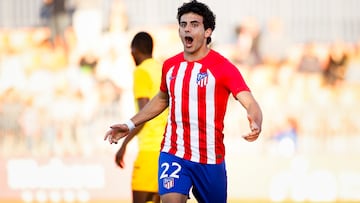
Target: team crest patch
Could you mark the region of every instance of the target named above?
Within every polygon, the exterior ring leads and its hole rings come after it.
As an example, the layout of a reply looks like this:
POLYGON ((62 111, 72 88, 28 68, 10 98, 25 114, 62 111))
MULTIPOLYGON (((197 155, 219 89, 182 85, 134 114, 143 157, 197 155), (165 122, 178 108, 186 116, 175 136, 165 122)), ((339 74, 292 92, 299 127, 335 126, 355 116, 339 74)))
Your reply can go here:
POLYGON ((198 86, 203 87, 207 85, 208 81, 208 74, 205 72, 201 72, 197 74, 197 82, 198 86))
POLYGON ((168 177, 166 178, 164 178, 163 181, 163 187, 167 189, 170 189, 174 187, 174 178, 168 177))

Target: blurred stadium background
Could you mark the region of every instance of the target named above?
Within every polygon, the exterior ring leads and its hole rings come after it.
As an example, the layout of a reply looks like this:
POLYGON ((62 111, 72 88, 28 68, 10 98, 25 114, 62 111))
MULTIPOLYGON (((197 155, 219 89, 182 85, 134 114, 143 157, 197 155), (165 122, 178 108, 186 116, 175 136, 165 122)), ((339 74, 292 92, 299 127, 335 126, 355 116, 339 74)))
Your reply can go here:
MULTIPOLYGON (((43 0, 0 0, 0 202, 130 202, 131 196, 130 186, 132 162, 137 150, 136 140, 128 147, 126 167, 123 171, 114 164, 114 155, 118 147, 103 141, 103 135, 110 124, 124 120, 134 113, 131 85, 134 65, 130 56, 129 42, 135 32, 142 30, 150 32, 155 38, 155 57, 161 61, 183 49, 177 35, 176 14, 177 9, 184 1, 174 0, 71 0, 67 2, 69 24, 64 33, 65 45, 57 40, 51 42, 51 30, 46 17, 39 17, 43 0)), ((231 97, 225 122, 229 187, 229 202, 360 202, 360 196, 360 108, 360 1, 354 0, 223 0, 204 0, 217 15, 217 25, 213 38, 213 48, 223 53, 238 66, 263 109, 264 119, 262 136, 255 143, 247 143, 239 136, 248 130, 245 112, 231 97)))

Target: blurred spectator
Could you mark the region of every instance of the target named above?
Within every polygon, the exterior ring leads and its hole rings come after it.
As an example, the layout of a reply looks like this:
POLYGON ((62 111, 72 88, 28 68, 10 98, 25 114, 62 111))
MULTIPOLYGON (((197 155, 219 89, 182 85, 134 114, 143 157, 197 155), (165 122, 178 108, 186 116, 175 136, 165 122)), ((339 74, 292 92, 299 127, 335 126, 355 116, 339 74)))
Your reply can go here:
POLYGON ((298 66, 298 71, 304 73, 319 73, 323 72, 324 68, 324 63, 323 65, 320 59, 320 58, 316 49, 317 48, 315 43, 311 42, 309 42, 304 45, 303 50, 298 66))
POLYGON ((260 33, 259 26, 257 20, 251 17, 248 17, 244 19, 244 20, 236 29, 236 36, 237 34, 234 61, 238 63, 250 66, 254 66, 258 64, 260 61, 259 48, 258 46, 260 33))
POLYGON ((271 64, 277 66, 287 58, 289 51, 291 43, 289 38, 284 31, 283 23, 281 19, 277 18, 272 18, 267 22, 266 26, 259 39, 259 50, 261 59, 263 63, 267 64, 271 64))
POLYGON ((86 52, 91 51, 95 51, 99 47, 101 40, 101 35, 103 31, 103 20, 104 22, 102 11, 102 5, 103 1, 99 0, 75 0, 76 10, 73 15, 73 25, 74 33, 76 40, 76 49, 80 54, 86 52))
POLYGON ((132 85, 133 81, 132 72, 134 67, 134 63, 131 57, 128 40, 131 39, 124 33, 112 33, 106 36, 106 43, 108 43, 104 52, 99 55, 99 62, 96 68, 96 78, 103 80, 108 79, 112 81, 116 86, 121 93, 119 100, 120 104, 119 105, 122 110, 120 119, 124 118, 125 119, 132 115, 135 110, 135 105, 133 105, 133 100, 132 85))
POLYGON ((59 47, 63 48, 66 53, 68 50, 68 46, 65 34, 66 29, 71 25, 71 17, 74 7, 70 5, 70 0, 43 0, 43 5, 41 6, 40 15, 43 20, 44 24, 50 28, 51 32, 51 37, 50 39, 54 48, 58 48, 59 47))
POLYGON ((280 155, 291 156, 295 154, 297 150, 298 144, 298 124, 296 118, 292 117, 287 117, 283 123, 279 126, 272 136, 272 139, 276 141, 277 146, 275 146, 280 154, 280 155))
POLYGON ((347 67, 348 60, 348 56, 345 50, 345 45, 341 42, 335 42, 330 45, 329 51, 328 62, 323 74, 324 78, 325 84, 328 85, 334 86, 338 84, 342 81, 344 80, 345 75, 347 67))
POLYGON ((91 74, 94 74, 98 61, 97 57, 92 53, 86 53, 88 54, 84 54, 80 59, 79 64, 81 71, 87 72, 91 74))

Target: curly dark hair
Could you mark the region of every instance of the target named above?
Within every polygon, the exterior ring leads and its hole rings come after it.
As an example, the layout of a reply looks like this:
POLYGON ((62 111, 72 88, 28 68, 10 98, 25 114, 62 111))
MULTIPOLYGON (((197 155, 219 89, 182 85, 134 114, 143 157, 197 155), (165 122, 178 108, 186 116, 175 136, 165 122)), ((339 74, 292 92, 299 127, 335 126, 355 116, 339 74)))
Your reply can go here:
MULTIPOLYGON (((192 12, 193 13, 195 13, 203 17, 203 22, 205 30, 209 28, 213 31, 215 28, 215 17, 214 13, 210 10, 208 6, 203 3, 199 2, 195 0, 192 0, 191 2, 185 3, 180 7, 178 9, 177 17, 178 23, 180 23, 180 19, 182 15, 192 12)), ((211 42, 211 38, 210 36, 207 40, 207 44, 209 44, 211 42)))

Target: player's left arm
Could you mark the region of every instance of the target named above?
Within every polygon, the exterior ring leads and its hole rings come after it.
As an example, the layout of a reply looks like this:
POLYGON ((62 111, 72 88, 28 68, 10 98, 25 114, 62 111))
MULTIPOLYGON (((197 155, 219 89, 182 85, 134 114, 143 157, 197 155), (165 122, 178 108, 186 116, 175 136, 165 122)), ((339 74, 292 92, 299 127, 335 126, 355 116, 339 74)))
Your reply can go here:
POLYGON ((236 96, 236 98, 246 110, 247 112, 247 117, 249 121, 249 125, 251 130, 251 132, 243 136, 245 140, 250 141, 255 141, 258 137, 261 131, 262 121, 263 120, 262 113, 261 109, 258 103, 255 99, 250 91, 240 91, 236 96))

